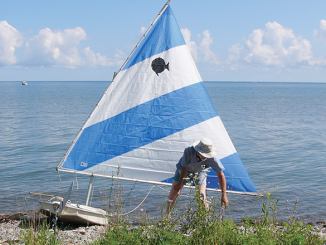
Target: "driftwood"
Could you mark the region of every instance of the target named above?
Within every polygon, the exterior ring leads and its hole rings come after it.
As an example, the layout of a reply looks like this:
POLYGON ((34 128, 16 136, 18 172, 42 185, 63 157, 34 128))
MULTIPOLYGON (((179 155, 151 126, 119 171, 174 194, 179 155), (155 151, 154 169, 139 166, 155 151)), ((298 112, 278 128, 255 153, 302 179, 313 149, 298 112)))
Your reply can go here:
POLYGON ((23 216, 27 214, 28 213, 22 212, 18 212, 20 213, 11 214, 13 215, 5 214, 0 214, 0 223, 4 223, 9 221, 10 220, 18 220, 23 216))
POLYGON ((50 197, 54 197, 54 195, 46 194, 31 192, 29 192, 29 194, 43 196, 50 197))

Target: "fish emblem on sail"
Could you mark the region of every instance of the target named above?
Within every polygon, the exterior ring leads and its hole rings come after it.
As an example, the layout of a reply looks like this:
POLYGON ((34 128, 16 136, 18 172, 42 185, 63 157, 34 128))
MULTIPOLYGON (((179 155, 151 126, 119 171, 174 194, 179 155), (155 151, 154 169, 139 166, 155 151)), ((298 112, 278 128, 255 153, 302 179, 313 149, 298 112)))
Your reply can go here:
POLYGON ((164 59, 163 59, 159 57, 159 58, 154 59, 151 64, 152 69, 157 75, 162 72, 166 69, 169 70, 169 63, 165 64, 165 63, 164 59))
MULTIPOLYGON (((114 78, 56 169, 62 171, 118 178, 142 182, 162 184, 171 183, 175 170, 175 166, 182 155, 185 148, 202 137, 209 137, 218 149, 218 156, 225 168, 224 172, 227 180, 227 189, 232 191, 249 192, 256 192, 255 187, 230 138, 208 93, 179 28, 170 6, 166 5, 159 14, 114 78), (173 61, 174 70, 169 68, 169 63, 173 61)), ((208 175, 208 188, 218 188, 218 178, 212 170, 208 175)))

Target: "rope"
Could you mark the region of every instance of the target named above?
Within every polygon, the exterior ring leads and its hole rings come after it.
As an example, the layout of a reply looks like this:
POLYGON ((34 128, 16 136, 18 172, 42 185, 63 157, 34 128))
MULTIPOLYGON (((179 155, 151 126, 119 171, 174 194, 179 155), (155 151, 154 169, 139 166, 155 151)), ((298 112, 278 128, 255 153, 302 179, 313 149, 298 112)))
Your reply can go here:
POLYGON ((79 189, 79 185, 77 177, 77 174, 75 172, 75 176, 77 189, 79 189))
POLYGON ((58 173, 59 179, 61 182, 61 178, 59 170, 58 173))
MULTIPOLYGON (((120 216, 126 215, 133 212, 141 206, 148 196, 152 190, 155 186, 156 185, 153 185, 145 197, 138 206, 134 208, 134 209, 126 213, 120 214, 118 215, 122 215, 120 216)), ((109 216, 114 216, 112 214, 109 216)))

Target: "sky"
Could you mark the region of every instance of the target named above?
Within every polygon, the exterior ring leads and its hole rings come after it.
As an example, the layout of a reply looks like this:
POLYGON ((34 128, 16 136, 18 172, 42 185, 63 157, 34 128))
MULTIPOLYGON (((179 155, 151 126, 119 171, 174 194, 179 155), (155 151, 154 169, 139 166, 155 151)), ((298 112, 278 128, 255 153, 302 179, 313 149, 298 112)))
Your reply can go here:
MULTIPOLYGON (((253 0, 247 1, 241 0, 172 0, 170 4, 182 33, 204 81, 251 81, 274 82, 326 82, 326 0, 253 0)), ((0 0, 0 81, 111 81, 114 72, 118 71, 147 28, 165 4, 166 0, 92 0, 0 0)))

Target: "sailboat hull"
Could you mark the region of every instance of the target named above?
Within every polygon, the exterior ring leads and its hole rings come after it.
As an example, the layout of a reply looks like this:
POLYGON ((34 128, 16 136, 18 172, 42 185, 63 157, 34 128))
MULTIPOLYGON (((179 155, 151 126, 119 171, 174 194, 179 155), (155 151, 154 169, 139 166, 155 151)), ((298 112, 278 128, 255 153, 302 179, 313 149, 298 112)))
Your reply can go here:
MULTIPOLYGON (((101 209, 83 205, 67 202, 61 213, 58 217, 58 220, 64 223, 70 223, 89 225, 108 225, 108 217, 107 212, 101 209)), ((60 201, 48 201, 46 202, 40 202, 40 211, 44 214, 50 217, 55 217, 58 211, 60 205, 60 201)))

